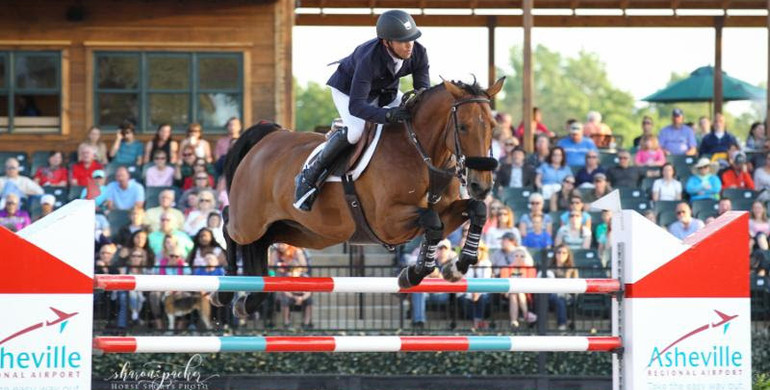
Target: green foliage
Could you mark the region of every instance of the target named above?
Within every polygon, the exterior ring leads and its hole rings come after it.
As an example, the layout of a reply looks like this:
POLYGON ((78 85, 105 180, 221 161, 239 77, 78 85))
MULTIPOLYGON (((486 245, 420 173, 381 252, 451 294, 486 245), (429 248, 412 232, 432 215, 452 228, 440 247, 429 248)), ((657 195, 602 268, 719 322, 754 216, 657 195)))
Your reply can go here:
MULTIPOLYGON (((581 51, 575 58, 565 58, 560 53, 552 51, 539 44, 533 52, 534 60, 534 105, 540 108, 543 114, 543 120, 547 127, 559 135, 565 135, 564 124, 570 117, 584 122, 587 113, 593 110, 602 113, 603 121, 611 127, 614 133, 623 135, 627 142, 639 133, 640 118, 634 113, 634 98, 629 92, 621 90, 613 86, 608 79, 605 64, 601 62, 597 54, 581 51)), ((519 116, 522 111, 522 82, 523 66, 522 49, 515 45, 510 51, 511 65, 513 72, 507 79, 503 89, 504 97, 498 101, 498 109, 513 114, 515 126, 520 122, 519 116)))
MULTIPOLYGON (((669 124, 671 112, 675 106, 685 111, 685 120, 695 122, 702 116, 712 117, 710 103, 649 104, 639 108, 635 107, 634 97, 628 92, 615 87, 608 79, 606 67, 597 54, 582 51, 575 57, 566 57, 539 44, 533 51, 534 91, 534 106, 541 108, 544 124, 558 135, 565 135, 564 123, 571 118, 584 121, 588 112, 593 110, 601 113, 604 122, 612 128, 614 134, 624 135, 624 147, 630 147, 631 140, 641 133, 641 118, 646 115, 653 117, 657 130, 669 124)), ((523 63, 521 47, 515 46, 510 49, 510 64, 513 71, 506 80, 503 98, 498 100, 498 109, 513 114, 515 126, 521 121, 522 103, 522 85, 523 63)), ((745 141, 751 123, 763 120, 764 108, 758 103, 754 103, 751 110, 738 116, 725 112, 728 130, 745 141)), ((690 73, 672 73, 669 84, 688 77, 690 73)), ((505 74, 500 69, 499 74, 505 74)))
POLYGON ((295 122, 296 130, 301 131, 313 131, 316 126, 329 126, 334 118, 339 116, 333 102, 330 91, 325 86, 315 82, 310 82, 304 87, 299 85, 295 79, 294 83, 295 93, 295 122))

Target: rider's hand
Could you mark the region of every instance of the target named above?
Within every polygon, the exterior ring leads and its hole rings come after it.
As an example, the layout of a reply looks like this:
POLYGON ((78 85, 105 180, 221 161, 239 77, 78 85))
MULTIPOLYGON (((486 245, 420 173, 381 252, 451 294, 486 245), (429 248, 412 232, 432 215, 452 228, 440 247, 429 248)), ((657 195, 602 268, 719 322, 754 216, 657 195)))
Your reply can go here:
POLYGON ((394 107, 387 111, 385 116, 389 123, 396 123, 407 120, 411 119, 411 113, 404 108, 400 107, 394 107))

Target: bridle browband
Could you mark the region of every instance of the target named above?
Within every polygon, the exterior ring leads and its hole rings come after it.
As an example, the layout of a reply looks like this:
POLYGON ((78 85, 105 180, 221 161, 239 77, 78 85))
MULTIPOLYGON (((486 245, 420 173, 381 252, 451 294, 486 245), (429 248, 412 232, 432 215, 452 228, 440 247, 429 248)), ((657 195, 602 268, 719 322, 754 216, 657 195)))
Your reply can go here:
MULTIPOLYGON (((458 106, 473 103, 483 103, 490 104, 490 98, 472 97, 455 101, 450 108, 451 121, 454 125, 454 150, 451 155, 455 161, 454 166, 445 169, 436 167, 418 140, 410 119, 404 122, 408 137, 429 169, 429 183, 428 201, 431 206, 437 202, 453 177, 457 177, 463 185, 466 185, 466 168, 477 170, 495 170, 497 166, 497 161, 491 157, 477 156, 466 157, 462 150, 459 138, 460 124, 457 115, 458 106)), ((402 102, 402 106, 414 97, 422 92, 411 91, 404 95, 402 102)))

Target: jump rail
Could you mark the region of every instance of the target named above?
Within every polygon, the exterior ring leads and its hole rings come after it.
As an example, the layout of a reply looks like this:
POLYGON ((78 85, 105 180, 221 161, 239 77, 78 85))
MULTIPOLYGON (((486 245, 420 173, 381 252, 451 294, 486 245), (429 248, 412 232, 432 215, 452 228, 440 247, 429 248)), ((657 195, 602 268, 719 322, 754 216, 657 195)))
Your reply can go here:
POLYGON ((236 352, 407 352, 430 351, 434 352, 455 351, 475 352, 488 351, 534 352, 541 351, 599 351, 610 352, 618 350, 622 345, 621 338, 614 337, 511 336, 362 336, 307 336, 303 337, 115 337, 98 337, 94 339, 94 349, 106 353, 213 353, 236 352))
POLYGON ((464 279, 456 283, 452 283, 436 278, 425 279, 421 284, 409 289, 399 289, 397 278, 381 277, 310 277, 305 278, 287 277, 217 276, 134 275, 95 275, 95 288, 110 291, 241 291, 254 292, 323 292, 346 293, 466 293, 505 293, 509 292, 530 293, 614 293, 620 291, 620 281, 613 279, 496 278, 472 279, 464 279))

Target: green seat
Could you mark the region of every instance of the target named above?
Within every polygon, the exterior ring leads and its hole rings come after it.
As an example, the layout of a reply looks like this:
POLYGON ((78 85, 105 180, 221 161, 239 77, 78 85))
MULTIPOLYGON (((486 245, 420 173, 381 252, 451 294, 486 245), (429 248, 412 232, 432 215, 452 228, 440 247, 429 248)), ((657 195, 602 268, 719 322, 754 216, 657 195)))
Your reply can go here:
POLYGON ((679 201, 655 201, 653 205, 654 211, 658 214, 662 212, 668 212, 675 213, 676 206, 681 202, 679 201))
POLYGON ((646 199, 647 197, 645 193, 641 188, 625 187, 616 187, 615 189, 619 190, 621 199, 646 199))
POLYGON ((648 197, 651 199, 652 190, 654 183, 657 178, 651 177, 646 177, 644 178, 643 178, 641 183, 640 188, 646 195, 648 197))
POLYGON ((671 210, 666 210, 657 212, 656 217, 657 215, 657 221, 658 225, 666 228, 672 223, 677 221, 676 215, 675 211, 671 210))
POLYGON ((612 152, 607 152, 599 151, 599 161, 600 165, 606 169, 614 166, 618 164, 619 160, 616 153, 612 152))
POLYGON ((69 201, 75 200, 80 198, 82 192, 85 187, 86 186, 81 186, 73 185, 69 187, 69 189, 67 199, 69 201))
POLYGON ((120 228, 130 223, 130 219, 129 210, 124 210, 114 209, 116 210, 111 210, 107 216, 107 220, 109 221, 110 228, 112 232, 117 233, 120 228))
POLYGON ((643 213, 651 208, 648 201, 646 198, 621 198, 621 205, 623 209, 632 209, 638 211, 639 213, 643 213))
POLYGON ((703 199, 697 200, 691 202, 692 211, 692 215, 699 219, 705 220, 707 218, 711 216, 715 216, 717 214, 717 210, 718 202, 712 199, 703 199))
POLYGON ((507 187, 503 191, 502 201, 507 205, 512 208, 516 205, 524 204, 528 205, 529 197, 535 190, 531 188, 527 187, 513 188, 515 187, 507 187))
POLYGON ((739 201, 753 201, 759 196, 759 192, 747 189, 735 188, 728 188, 722 190, 722 197, 727 198, 734 202, 739 201))

